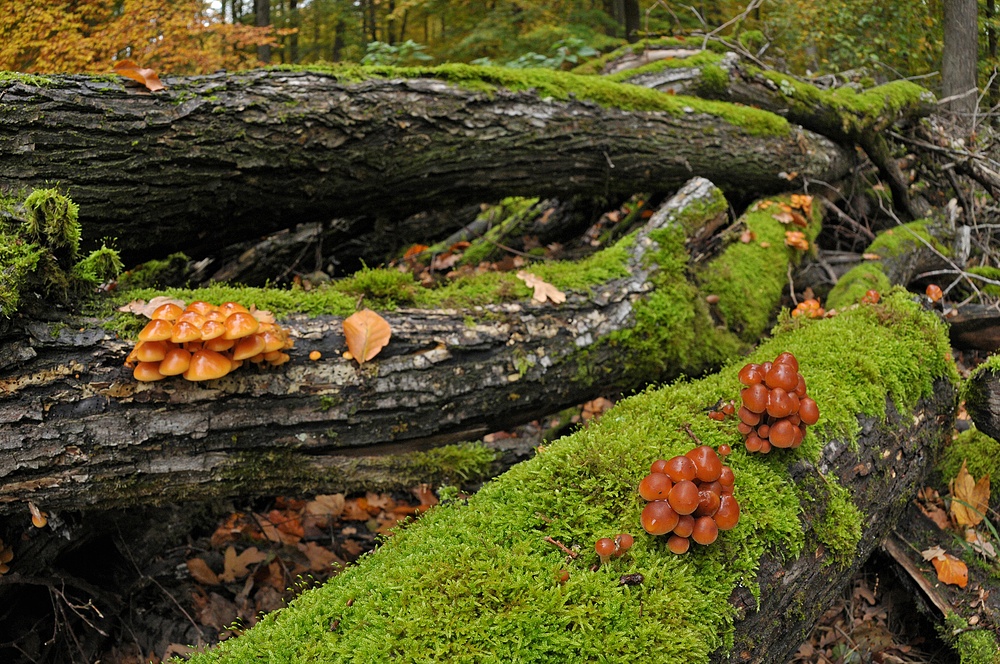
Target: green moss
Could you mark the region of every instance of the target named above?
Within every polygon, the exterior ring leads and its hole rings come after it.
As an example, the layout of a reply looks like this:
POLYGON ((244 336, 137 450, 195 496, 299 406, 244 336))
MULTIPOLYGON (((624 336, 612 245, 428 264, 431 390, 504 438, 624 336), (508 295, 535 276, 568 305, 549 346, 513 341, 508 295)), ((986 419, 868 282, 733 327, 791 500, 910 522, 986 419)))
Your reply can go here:
POLYGON ((1000 648, 995 637, 988 631, 971 627, 961 616, 954 612, 948 614, 945 618, 945 624, 941 629, 941 633, 946 642, 950 643, 959 655, 961 664, 1000 664, 1000 648))
MULTIPOLYGON (((994 281, 1000 281, 1000 268, 988 266, 975 266, 966 269, 969 273, 981 276, 994 281)), ((974 280, 978 288, 985 294, 1000 298, 1000 286, 974 280)))
POLYGON ((79 250, 81 232, 78 219, 79 207, 72 200, 55 189, 36 189, 26 197, 23 204, 28 216, 25 226, 25 231, 30 238, 42 245, 67 255, 70 260, 75 260, 79 250))
POLYGON ((545 69, 513 69, 501 67, 484 67, 454 63, 430 67, 372 67, 353 65, 327 65, 282 66, 270 68, 278 70, 310 71, 331 76, 348 83, 372 79, 431 78, 475 91, 490 94, 501 88, 516 91, 533 90, 539 97, 566 100, 574 98, 593 102, 606 107, 637 111, 658 111, 676 115, 687 114, 689 109, 718 117, 752 135, 787 135, 790 129, 787 121, 778 115, 757 109, 690 97, 669 95, 652 89, 607 80, 603 77, 587 76, 545 69))
POLYGON ((728 89, 729 83, 729 74, 723 69, 716 65, 706 65, 701 70, 701 79, 699 83, 699 90, 701 94, 709 97, 716 98, 725 95, 728 89))
POLYGON ((0 230, 0 315, 8 317, 12 316, 17 309, 21 299, 22 293, 26 290, 30 275, 35 272, 39 260, 43 253, 43 249, 36 244, 14 234, 0 230))
POLYGON ((340 281, 336 289, 346 294, 364 298, 364 306, 374 309, 392 309, 401 304, 413 304, 419 287, 412 274, 390 269, 374 269, 365 267, 351 276, 340 281))
POLYGON ((852 310, 835 318, 798 325, 763 345, 749 360, 770 359, 785 349, 795 353, 824 414, 810 431, 803 446, 790 454, 750 457, 737 446, 739 437, 731 425, 703 417, 706 406, 738 394, 738 363, 704 379, 645 392, 622 401, 597 422, 548 446, 545 451, 488 484, 465 505, 454 503, 434 509, 356 565, 318 589, 305 592, 285 610, 271 614, 246 633, 190 660, 195 663, 254 661, 265 656, 270 662, 487 661, 600 661, 615 664, 655 651, 658 661, 708 662, 714 651, 731 647, 735 610, 727 599, 739 584, 755 590, 759 559, 766 553, 798 557, 805 543, 799 499, 785 467, 801 457, 817 461, 823 443, 842 432, 853 438, 858 428, 856 413, 883 415, 887 394, 906 413, 920 396, 930 395, 934 378, 950 376, 945 327, 902 294, 894 291, 880 305, 852 310), (679 557, 668 552, 662 539, 648 536, 637 525, 642 502, 634 490, 652 459, 685 452, 693 446, 683 427, 689 426, 706 445, 730 444, 743 516, 737 528, 721 534, 717 542, 679 557), (592 571, 595 539, 623 531, 635 533, 636 543, 629 555, 592 571), (573 561, 543 539, 548 535, 582 553, 573 561), (642 573, 644 582, 632 588, 617 582, 623 573, 642 573), (563 567, 571 573, 562 586, 552 576, 563 567), (831 406, 837 401, 849 404, 847 410, 831 406))
POLYGON ((123 269, 123 265, 117 250, 108 247, 102 242, 102 246, 77 263, 73 269, 73 276, 83 282, 93 285, 97 285, 116 278, 120 275, 123 269))
MULTIPOLYGON (((785 232, 789 230, 803 231, 811 244, 820 231, 821 213, 818 206, 813 206, 813 215, 806 229, 782 224, 773 217, 778 208, 772 205, 761 210, 758 204, 748 209, 743 218, 746 228, 754 234, 756 239, 748 243, 735 242, 728 247, 722 256, 711 264, 711 269, 697 275, 702 293, 719 295, 717 311, 725 325, 747 343, 754 343, 769 327, 787 281, 787 266, 790 261, 796 265, 802 253, 785 245, 785 232)), ((789 197, 775 197, 774 201, 789 203, 789 197)))
POLYGON ((119 287, 121 290, 163 288, 166 284, 183 282, 183 276, 190 261, 189 257, 185 253, 178 252, 169 255, 166 259, 150 260, 123 274, 119 280, 119 287))
POLYGON ((845 567, 852 562, 862 535, 862 523, 863 515, 851 499, 850 491, 828 478, 825 486, 826 496, 825 512, 820 520, 814 524, 814 529, 819 540, 831 555, 832 560, 845 567))
MULTIPOLYGON (((485 221, 489 223, 489 227, 482 237, 472 241, 471 245, 463 252, 461 263, 474 266, 486 260, 495 260, 504 251, 498 245, 506 242, 506 238, 518 234, 524 223, 538 216, 542 211, 537 208, 538 198, 506 197, 498 205, 492 206, 477 217, 477 221, 485 221)), ((448 248, 443 246, 438 248, 431 247, 431 251, 439 250, 443 251, 448 248)))
POLYGON ((710 51, 701 51, 697 54, 684 58, 667 58, 655 61, 645 65, 611 74, 604 77, 608 81, 625 82, 640 75, 659 72, 668 69, 698 68, 711 66, 720 71, 722 70, 717 66, 723 59, 721 55, 710 51))
MULTIPOLYGON (((646 49, 665 48, 702 49, 705 44, 704 38, 686 37, 664 37, 660 38, 641 40, 633 44, 624 45, 599 57, 591 59, 574 68, 572 72, 576 74, 592 75, 601 73, 607 64, 629 53, 642 54, 646 49)), ((709 42, 708 49, 721 54, 727 50, 724 45, 709 42)))
POLYGON ((839 309, 859 302, 867 290, 873 289, 882 293, 890 288, 891 284, 882 267, 882 260, 897 258, 923 248, 928 244, 947 257, 951 251, 927 230, 932 220, 919 220, 880 232, 865 252, 878 257, 854 267, 840 278, 829 294, 827 300, 827 309, 839 309))
POLYGON ((936 465, 937 470, 941 473, 944 483, 949 483, 958 473, 964 461, 967 465, 967 469, 970 474, 977 479, 989 474, 991 478, 1000 478, 1000 443, 973 427, 960 433, 945 447, 936 465))
POLYGON ((0 86, 7 86, 18 83, 33 87, 47 87, 55 84, 55 79, 47 76, 8 71, 0 71, 0 86))

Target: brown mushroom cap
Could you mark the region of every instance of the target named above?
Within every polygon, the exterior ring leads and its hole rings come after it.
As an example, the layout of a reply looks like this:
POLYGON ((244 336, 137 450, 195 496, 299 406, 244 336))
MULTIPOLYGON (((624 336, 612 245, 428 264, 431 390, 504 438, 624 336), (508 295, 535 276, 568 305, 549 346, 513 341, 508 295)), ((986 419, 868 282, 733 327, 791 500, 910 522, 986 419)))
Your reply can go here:
POLYGON ((182 348, 174 348, 169 351, 159 364, 159 372, 165 376, 179 375, 185 372, 189 367, 191 358, 191 352, 182 348))
POLYGON ((185 379, 192 381, 199 381, 216 379, 225 376, 232 369, 232 363, 228 358, 220 353, 209 350, 199 350, 192 355, 188 369, 183 374, 185 379))
POLYGON ((183 313, 183 309, 179 305, 168 302, 154 309, 151 315, 151 319, 161 319, 170 321, 174 321, 183 313))
POLYGON ((181 344, 200 339, 202 338, 202 333, 200 329, 192 323, 188 321, 177 321, 174 325, 170 341, 176 344, 181 344))
POLYGON ((161 319, 156 319, 149 322, 138 335, 139 341, 165 341, 170 339, 172 332, 173 324, 169 321, 161 319))
POLYGON ((159 362, 140 362, 133 371, 133 375, 136 380, 143 382, 151 382, 161 380, 166 377, 158 370, 159 362))
POLYGON ((195 301, 188 304, 184 311, 192 311, 205 316, 206 316, 217 308, 213 305, 204 301, 195 301))
POLYGON ((206 341, 221 337, 225 334, 226 329, 223 322, 211 320, 207 320, 201 328, 201 335, 202 340, 206 341))
POLYGON ((233 360, 239 360, 248 359, 263 352, 265 347, 265 342, 262 336, 258 334, 252 334, 252 335, 242 338, 237 341, 233 351, 233 360))
POLYGON ((225 324, 226 331, 223 336, 227 339, 238 339, 256 333, 259 327, 259 323, 251 314, 244 312, 236 312, 227 317, 225 324))
POLYGON ((141 362, 158 362, 163 359, 171 347, 170 343, 166 341, 140 341, 135 348, 134 353, 134 358, 141 362))

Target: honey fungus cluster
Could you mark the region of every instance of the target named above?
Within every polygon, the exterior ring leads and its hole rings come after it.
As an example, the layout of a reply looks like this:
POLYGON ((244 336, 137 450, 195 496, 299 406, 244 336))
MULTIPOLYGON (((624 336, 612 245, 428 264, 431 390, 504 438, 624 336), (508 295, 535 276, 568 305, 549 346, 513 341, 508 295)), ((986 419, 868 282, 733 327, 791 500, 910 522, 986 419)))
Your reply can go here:
POLYGON ((709 545, 717 539, 720 530, 729 530, 736 526, 740 517, 740 507, 733 495, 735 477, 732 469, 724 464, 715 450, 703 444, 681 456, 676 456, 668 460, 657 460, 651 465, 650 472, 640 483, 638 489, 640 496, 648 502, 641 514, 641 525, 651 536, 670 535, 667 543, 670 550, 677 554, 685 553, 690 548, 690 539, 701 545, 709 545))
POLYGON ((291 359, 285 351, 294 346, 288 330, 277 325, 263 312, 252 313, 242 305, 230 301, 219 306, 197 300, 183 308, 175 303, 163 304, 152 312, 150 321, 139 334, 139 341, 126 360, 125 365, 134 368, 133 375, 139 382, 157 381, 169 376, 180 375, 191 381, 212 380, 226 375, 246 362, 278 366, 291 359))
POLYGON ((772 362, 745 365, 739 372, 739 381, 745 386, 741 393, 741 405, 736 414, 739 419, 738 430, 745 438, 745 445, 748 452, 768 453, 773 448, 796 448, 801 444, 808 425, 815 424, 819 418, 817 403, 806 395, 806 384, 794 355, 784 351, 772 362))

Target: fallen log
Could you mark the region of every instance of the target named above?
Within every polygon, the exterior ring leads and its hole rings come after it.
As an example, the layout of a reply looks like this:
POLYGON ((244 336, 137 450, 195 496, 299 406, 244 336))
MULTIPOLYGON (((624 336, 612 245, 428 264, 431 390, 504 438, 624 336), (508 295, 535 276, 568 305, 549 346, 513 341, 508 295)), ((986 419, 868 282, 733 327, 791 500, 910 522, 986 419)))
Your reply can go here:
MULTIPOLYGON (((736 355, 766 329, 780 299, 788 263, 798 255, 782 243, 785 228, 766 213, 748 213, 744 221, 762 241, 756 244, 731 243, 718 257, 693 268, 695 284, 688 280, 686 239, 694 240, 727 209, 724 197, 709 182, 696 178, 652 216, 643 231, 580 263, 532 266, 532 273, 567 291, 567 301, 557 306, 526 301, 530 291, 511 274, 493 273, 451 289, 466 304, 461 308, 403 308, 383 313, 393 329, 392 342, 376 360, 361 367, 342 357, 341 315, 295 315, 286 320, 297 340, 292 362, 276 372, 242 370, 215 381, 191 384, 178 378, 138 384, 121 364, 131 344, 103 327, 107 319, 31 320, 3 346, 9 350, 0 383, 0 447, 8 452, 0 462, 0 513, 21 511, 29 499, 45 510, 94 509, 238 495, 275 495, 287 491, 347 491, 391 482, 388 476, 407 467, 357 458, 413 451, 472 438, 585 401, 612 388, 631 390, 648 382, 703 371, 736 355), (475 287, 483 304, 472 306, 468 298, 475 287), (716 305, 705 302, 706 293, 722 293, 716 305), (507 303, 487 304, 499 291, 507 303), (318 362, 305 359, 314 350, 323 356, 318 362), (752 275, 741 279, 736 267, 752 275)), ((349 314, 367 291, 342 296, 349 314)), ((256 290, 250 297, 288 297, 288 293, 256 290)), ((373 274, 396 280, 406 275, 389 271, 373 274)), ((212 296, 194 290, 185 299, 208 299, 212 296)), ((817 213, 807 232, 813 238, 819 227, 817 213)), ((337 299, 316 291, 326 306, 337 299)), ((247 302, 267 308, 267 299, 247 302)))
POLYGON ((469 655, 507 661, 629 661, 654 651, 659 661, 722 662, 783 661, 798 647, 831 598, 885 536, 920 483, 926 466, 952 425, 956 374, 948 359, 947 337, 941 322, 897 289, 876 305, 855 308, 829 320, 793 322, 749 358, 760 362, 786 350, 794 353, 823 414, 798 452, 751 456, 742 450, 734 421, 715 422, 704 410, 739 393, 736 364, 702 380, 643 393, 620 403, 596 424, 558 442, 494 481, 467 502, 436 509, 389 540, 379 551, 238 637, 190 660, 195 663, 249 661, 264 654, 281 661, 364 661, 450 659, 469 655), (715 543, 678 556, 638 527, 642 504, 635 490, 652 460, 686 452, 699 442, 736 448, 730 458, 743 515, 737 528, 721 534, 715 543), (598 566, 594 541, 621 532, 633 532, 636 541, 628 555, 598 566))
POLYGON ((988 361, 979 366, 969 379, 965 390, 966 408, 977 428, 982 432, 996 440, 1000 440, 1000 359, 1000 355, 993 355, 988 361))
POLYGON ((831 181, 844 173, 853 159, 847 150, 768 112, 662 94, 655 91, 558 72, 534 71, 529 75, 506 69, 448 65, 429 69, 332 69, 312 72, 274 70, 165 79, 169 89, 153 94, 124 82, 84 76, 9 76, 0 83, 0 187, 15 190, 59 182, 82 208, 81 220, 91 238, 117 237, 128 261, 155 258, 180 250, 195 254, 306 222, 356 215, 359 210, 393 219, 425 209, 495 200, 512 195, 631 194, 638 190, 668 192, 696 174, 711 179, 724 190, 758 195, 791 187, 780 174, 831 181))

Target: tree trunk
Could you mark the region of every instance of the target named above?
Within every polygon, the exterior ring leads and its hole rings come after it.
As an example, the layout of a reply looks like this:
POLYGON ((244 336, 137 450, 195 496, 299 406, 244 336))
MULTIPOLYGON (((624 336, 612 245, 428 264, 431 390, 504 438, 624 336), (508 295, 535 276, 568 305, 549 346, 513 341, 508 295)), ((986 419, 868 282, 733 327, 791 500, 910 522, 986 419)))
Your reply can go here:
POLYGON ((640 20, 641 14, 638 0, 624 0, 623 5, 623 15, 626 38, 629 42, 633 43, 639 40, 640 20))
POLYGON ((970 379, 966 393, 966 407, 973 421, 978 429, 996 440, 1000 440, 1000 374, 995 361, 991 364, 986 365, 977 370, 970 379))
MULTIPOLYGON (((563 305, 512 303, 475 310, 400 310, 384 314, 392 328, 392 341, 377 359, 361 368, 339 356, 344 346, 340 319, 324 316, 294 318, 288 322, 298 341, 292 362, 278 371, 257 372, 246 369, 211 383, 190 383, 178 378, 138 384, 121 364, 130 344, 99 328, 96 321, 28 322, 25 336, 5 342, 0 387, 0 448, 12 451, 0 464, 0 512, 23 509, 22 500, 32 500, 47 509, 85 509, 231 495, 274 495, 286 491, 342 491, 360 488, 385 467, 377 462, 359 464, 356 457, 410 451, 469 439, 579 403, 614 388, 633 389, 647 380, 674 377, 685 363, 695 372, 724 359, 712 344, 714 324, 700 296, 675 304, 678 336, 692 328, 704 330, 689 351, 703 359, 651 369, 620 337, 637 325, 636 311, 658 278, 656 233, 683 223, 693 238, 725 212, 724 198, 709 182, 696 178, 657 212, 630 245, 626 276, 570 294, 563 305), (304 358, 312 351, 322 352, 323 360, 311 362, 304 358)), ((770 288, 757 288, 758 306, 780 298, 780 281, 770 288)), ((774 261, 774 251, 757 247, 760 263, 774 261)), ((672 327, 664 320, 660 334, 673 337, 672 327)), ((711 261, 699 273, 713 270, 711 261)))
MULTIPOLYGON (((58 77, 40 88, 17 82, 0 83, 0 144, 6 155, 0 167, 0 186, 15 189, 59 182, 81 206, 81 220, 89 238, 116 237, 128 260, 152 259, 180 249, 196 254, 295 224, 374 210, 392 219, 425 209, 496 200, 508 195, 631 194, 637 191, 663 192, 676 188, 695 173, 707 177, 727 192, 763 194, 792 186, 783 174, 828 181, 839 178, 851 162, 851 154, 822 137, 793 127, 786 135, 769 135, 736 126, 708 113, 628 112, 578 100, 556 101, 544 93, 500 90, 487 94, 428 79, 398 79, 343 83, 328 75, 300 72, 257 72, 167 80, 170 90, 152 95, 121 84, 82 77, 58 77)), ((553 73, 562 82, 572 75, 553 73)))
MULTIPOLYGON (((258 27, 268 27, 271 25, 270 12, 270 0, 255 0, 255 25, 258 27)), ((271 60, 271 47, 268 43, 257 46, 257 56, 259 61, 264 64, 270 64, 271 60)))
POLYGON ((978 102, 978 87, 976 70, 978 54, 978 5, 976 0, 944 0, 944 46, 942 62, 942 96, 948 100, 947 109, 954 114, 957 122, 968 130, 972 129, 973 116, 978 102))

